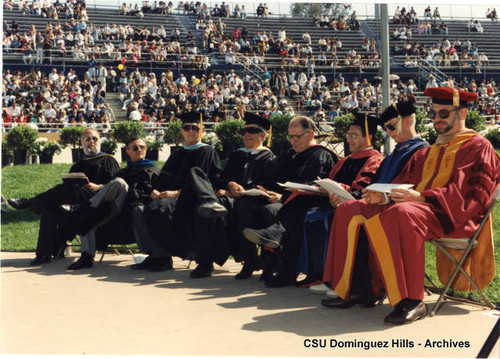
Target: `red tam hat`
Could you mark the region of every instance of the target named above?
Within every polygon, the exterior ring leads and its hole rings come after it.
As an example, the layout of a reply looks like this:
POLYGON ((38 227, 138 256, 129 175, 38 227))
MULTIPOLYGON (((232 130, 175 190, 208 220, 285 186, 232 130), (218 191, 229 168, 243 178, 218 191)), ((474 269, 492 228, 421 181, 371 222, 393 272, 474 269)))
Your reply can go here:
POLYGON ((478 98, 478 94, 451 88, 443 87, 437 87, 435 88, 429 88, 424 91, 424 95, 432 98, 432 102, 437 104, 452 105, 456 107, 462 106, 466 106, 468 102, 475 102, 478 98))

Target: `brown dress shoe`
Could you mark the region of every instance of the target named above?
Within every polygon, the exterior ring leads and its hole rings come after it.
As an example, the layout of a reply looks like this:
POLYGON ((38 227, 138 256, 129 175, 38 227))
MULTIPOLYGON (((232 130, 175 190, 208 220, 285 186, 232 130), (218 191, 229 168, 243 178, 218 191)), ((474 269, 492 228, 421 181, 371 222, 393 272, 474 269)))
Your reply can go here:
POLYGON ((407 298, 402 300, 398 303, 393 311, 388 315, 384 318, 384 323, 398 325, 411 323, 415 321, 424 317, 427 313, 427 307, 423 301, 416 302, 407 298))

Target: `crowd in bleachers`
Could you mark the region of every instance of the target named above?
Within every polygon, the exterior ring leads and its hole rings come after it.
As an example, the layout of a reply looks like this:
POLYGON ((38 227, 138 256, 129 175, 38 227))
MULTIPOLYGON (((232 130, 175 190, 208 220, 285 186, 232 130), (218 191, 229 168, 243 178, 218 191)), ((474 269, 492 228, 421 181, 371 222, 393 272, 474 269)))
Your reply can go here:
POLYGON ((3 106, 2 120, 6 129, 19 125, 29 125, 41 131, 55 132, 71 123, 76 123, 92 127, 98 125, 102 128, 109 130, 109 123, 114 122, 115 118, 113 110, 105 100, 105 93, 100 83, 94 79, 85 78, 80 79, 71 68, 65 73, 53 69, 49 75, 37 70, 26 72, 19 71, 11 73, 8 69, 3 72, 2 80, 3 106))
MULTIPOLYGON (((45 0, 35 0, 31 1, 27 0, 19 0, 18 4, 18 8, 23 11, 24 14, 31 14, 40 16, 44 18, 55 19, 75 19, 84 21, 88 21, 88 17, 86 7, 86 0, 70 0, 64 1, 57 0, 53 1, 45 0)), ((7 3, 7 9, 12 10, 13 8, 12 1, 4 3, 4 8, 6 8, 7 3)))
POLYGON ((226 119, 233 118, 242 119, 245 111, 257 111, 266 113, 266 117, 279 113, 294 114, 293 109, 286 106, 286 102, 280 101, 279 95, 275 94, 270 82, 261 83, 247 75, 239 75, 233 70, 223 76, 211 74, 200 78, 193 77, 188 80, 182 73, 176 78, 170 69, 163 73, 158 79, 154 73, 147 74, 136 69, 125 78, 121 78, 118 91, 123 104, 123 109, 127 110, 128 118, 132 120, 156 123, 168 122, 172 117, 177 117, 183 112, 191 110, 202 112, 206 117, 216 122, 226 119))
POLYGON ((39 64, 43 62, 51 64, 54 57, 66 57, 89 61, 92 55, 99 59, 117 59, 124 58, 136 64, 140 61, 182 61, 202 67, 204 59, 199 55, 191 34, 186 39, 186 46, 180 46, 180 31, 175 27, 168 33, 163 25, 156 27, 107 24, 103 27, 95 26, 91 22, 87 25, 85 21, 71 20, 62 22, 58 21, 54 23, 48 22, 42 33, 33 23, 27 31, 20 31, 19 25, 15 19, 9 24, 3 21, 3 51, 7 53, 22 53, 24 64, 39 64), (113 40, 119 40, 118 44, 114 45, 113 40))
POLYGON ((360 26, 360 23, 354 10, 352 14, 348 15, 346 10, 343 13, 336 16, 329 16, 325 14, 321 15, 322 16, 316 15, 313 18, 316 27, 326 27, 335 31, 350 30, 358 30, 360 26))

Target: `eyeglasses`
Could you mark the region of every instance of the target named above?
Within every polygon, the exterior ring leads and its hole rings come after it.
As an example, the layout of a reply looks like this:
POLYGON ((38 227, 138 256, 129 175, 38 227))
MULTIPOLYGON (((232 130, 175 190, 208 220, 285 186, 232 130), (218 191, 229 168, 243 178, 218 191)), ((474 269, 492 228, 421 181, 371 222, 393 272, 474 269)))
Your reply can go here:
POLYGON ((363 135, 360 134, 352 132, 348 132, 346 135, 347 138, 351 138, 354 139, 363 135))
POLYGON ((182 126, 182 130, 183 130, 187 132, 191 130, 195 131, 199 131, 200 129, 200 127, 196 125, 184 125, 182 126))
POLYGON ((100 139, 97 137, 93 137, 87 136, 89 137, 85 137, 84 140, 87 142, 94 141, 96 142, 100 139))
POLYGON ((140 149, 141 151, 146 149, 148 147, 144 145, 135 145, 130 148, 135 152, 139 150, 140 149))
POLYGON ((397 124, 402 120, 400 119, 393 124, 386 124, 382 126, 383 130, 387 132, 387 130, 393 131, 397 129, 396 128, 397 124))
POLYGON ((310 129, 309 131, 305 131, 305 132, 299 135, 293 135, 289 134, 288 133, 287 138, 289 141, 294 140, 299 140, 304 134, 305 136, 305 134, 310 132, 310 129))
POLYGON ((442 109, 436 112, 434 110, 430 110, 427 114, 428 118, 431 119, 435 119, 438 114, 441 119, 445 119, 449 117, 452 112, 460 110, 461 109, 460 107, 452 110, 450 110, 442 109))
POLYGON ((248 127, 246 128, 242 128, 240 131, 240 133, 242 136, 246 134, 247 132, 251 134, 256 134, 264 132, 264 129, 263 129, 259 127, 248 127))

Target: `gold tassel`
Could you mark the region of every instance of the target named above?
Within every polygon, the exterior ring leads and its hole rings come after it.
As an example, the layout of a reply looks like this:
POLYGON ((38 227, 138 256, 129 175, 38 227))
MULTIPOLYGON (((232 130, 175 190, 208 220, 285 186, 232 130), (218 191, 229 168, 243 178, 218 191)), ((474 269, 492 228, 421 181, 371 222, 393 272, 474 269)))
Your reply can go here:
POLYGON ((200 113, 200 130, 202 131, 203 130, 203 126, 202 113, 200 113))
POLYGON ((370 135, 369 132, 367 116, 367 113, 365 113, 365 129, 367 142, 368 146, 371 146, 371 142, 369 136, 370 135))
POLYGON ((402 132, 402 117, 399 112, 397 108, 397 107, 396 103, 393 103, 392 105, 398 114, 398 118, 397 116, 398 122, 396 124, 396 130, 397 134, 401 134, 402 132))
POLYGON ((267 147, 270 148, 271 144, 272 130, 272 126, 271 124, 269 131, 269 133, 267 143, 267 147))
POLYGON ((399 115, 398 117, 398 121, 396 125, 396 128, 397 134, 401 134, 403 130, 402 127, 402 116, 399 115))
POLYGON ((459 107, 460 105, 460 98, 459 93, 457 89, 453 89, 453 106, 455 107, 459 107))

